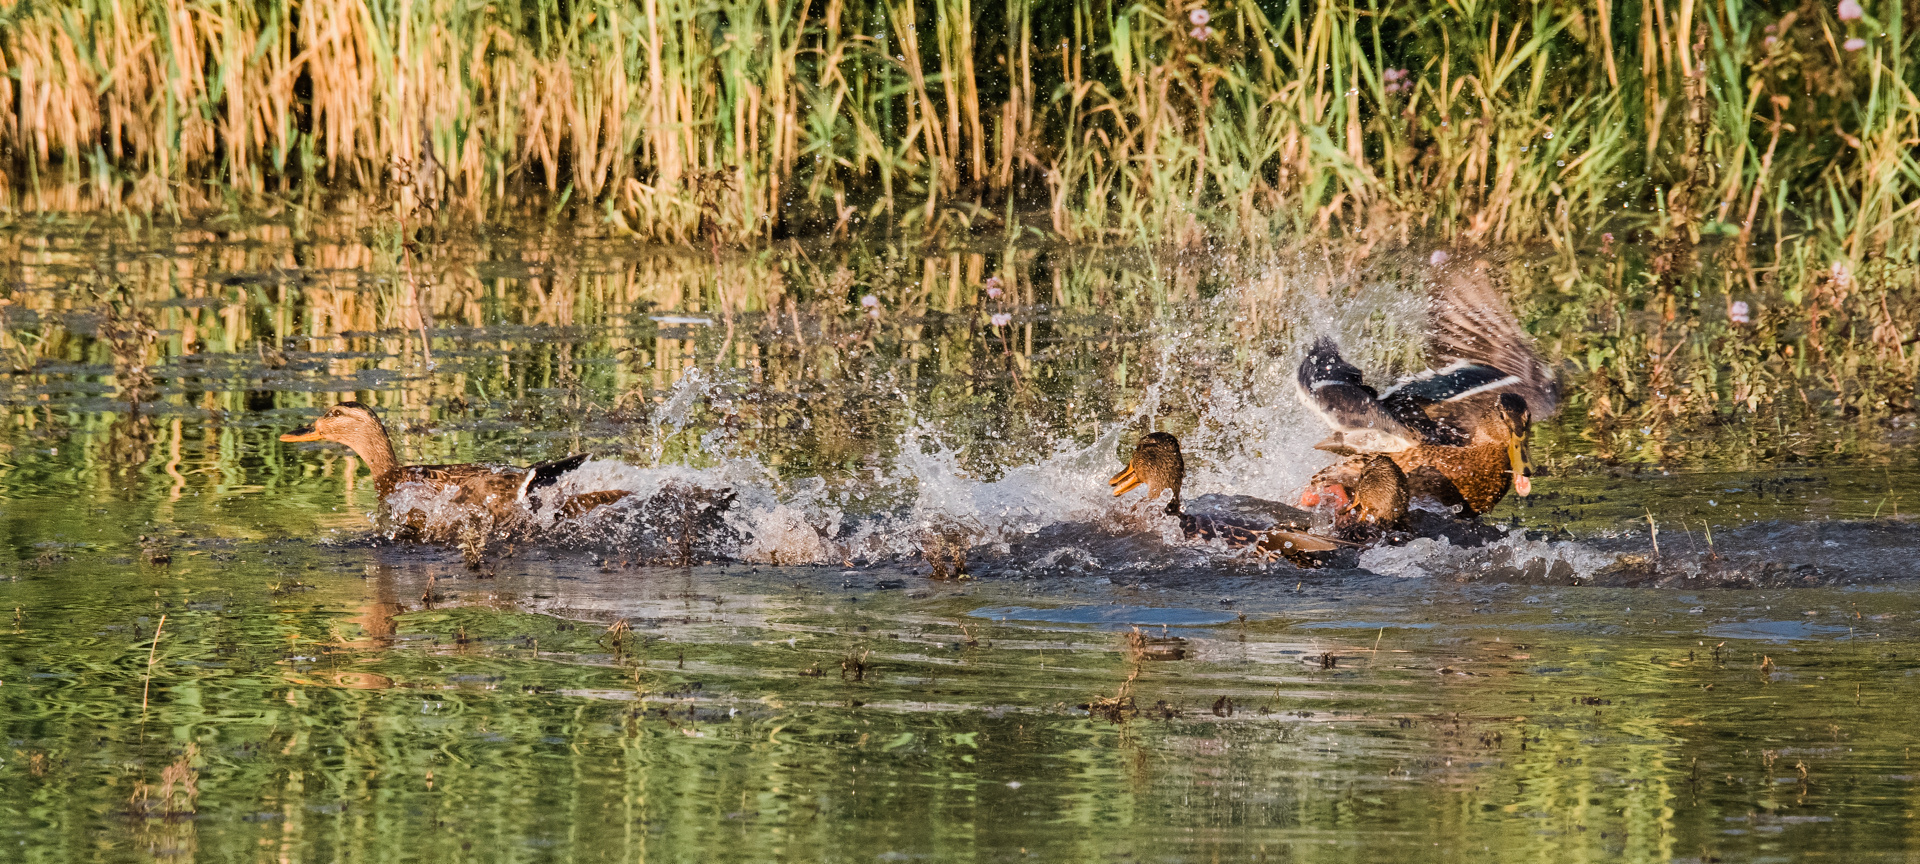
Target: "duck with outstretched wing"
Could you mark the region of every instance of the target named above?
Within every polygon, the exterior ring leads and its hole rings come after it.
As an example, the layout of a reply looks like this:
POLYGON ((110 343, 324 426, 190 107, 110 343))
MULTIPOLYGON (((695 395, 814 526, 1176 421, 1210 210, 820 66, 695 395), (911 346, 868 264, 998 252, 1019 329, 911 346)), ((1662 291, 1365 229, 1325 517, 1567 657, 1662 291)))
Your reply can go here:
MULTIPOLYGON (((1430 500, 1469 516, 1487 513, 1511 488, 1522 497, 1530 492, 1529 437, 1532 423, 1555 412, 1559 387, 1551 368, 1541 360, 1493 280, 1492 267, 1484 261, 1438 267, 1429 294, 1428 368, 1379 391, 1366 383, 1363 372, 1340 355, 1337 343, 1324 336, 1315 341, 1298 367, 1297 379, 1302 400, 1328 423, 1335 433, 1315 446, 1339 455, 1384 454, 1402 470, 1411 498, 1430 500)), ((1319 486, 1309 489, 1303 505, 1323 492, 1319 486)))

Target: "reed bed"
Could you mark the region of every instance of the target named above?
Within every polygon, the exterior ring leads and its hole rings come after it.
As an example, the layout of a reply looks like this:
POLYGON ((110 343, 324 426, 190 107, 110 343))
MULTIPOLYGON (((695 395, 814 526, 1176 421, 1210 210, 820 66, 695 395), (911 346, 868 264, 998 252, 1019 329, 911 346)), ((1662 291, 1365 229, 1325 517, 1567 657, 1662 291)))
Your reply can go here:
POLYGON ((1813 243, 1819 258, 1914 260, 1920 241, 1920 108, 1912 62, 1917 6, 1897 0, 1801 4, 1635 0, 1254 2, 1250 0, 1005 0, 644 0, 637 4, 571 0, 66 0, 0 9, 0 190, 15 211, 120 210, 182 214, 240 207, 431 207, 481 220, 552 204, 648 238, 714 244, 877 229, 935 238, 1025 225, 1076 242, 1279 244, 1331 233, 1371 245, 1427 236, 1474 244, 1536 242, 1592 248, 1606 235, 1735 240, 1740 260, 1777 261, 1786 246, 1813 243))

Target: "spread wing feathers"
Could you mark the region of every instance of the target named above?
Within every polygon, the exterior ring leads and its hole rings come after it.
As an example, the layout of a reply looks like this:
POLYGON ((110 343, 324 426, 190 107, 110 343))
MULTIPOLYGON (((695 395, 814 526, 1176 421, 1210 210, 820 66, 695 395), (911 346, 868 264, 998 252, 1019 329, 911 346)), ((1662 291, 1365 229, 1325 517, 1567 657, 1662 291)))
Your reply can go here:
POLYGON ((557 483, 562 476, 578 468, 589 458, 588 454, 580 453, 571 455, 560 459, 533 464, 525 469, 517 492, 517 499, 525 500, 534 492, 557 483))
POLYGON ((1427 358, 1434 367, 1446 370, 1463 364, 1488 368, 1512 377, 1514 381, 1487 387, 1481 391, 1505 389, 1524 398, 1535 422, 1552 415, 1557 408, 1558 382, 1551 368, 1536 354, 1533 341, 1521 328, 1508 303, 1495 284, 1489 266, 1479 263, 1465 263, 1448 267, 1437 274, 1429 293, 1429 321, 1431 329, 1427 358))
POLYGON ((1404 401, 1419 404, 1429 404, 1459 400, 1519 383, 1520 378, 1492 366, 1460 360, 1439 369, 1428 370, 1402 379, 1383 393, 1381 399, 1389 403, 1404 401))
POLYGON ((1426 437, 1417 427, 1431 424, 1419 411, 1412 416, 1397 413, 1380 399, 1378 392, 1365 384, 1360 370, 1342 358, 1332 339, 1323 337, 1314 343, 1298 368, 1297 381, 1302 401, 1321 416, 1335 430, 1366 439, 1372 450, 1395 451, 1414 446, 1426 437), (1409 429, 1410 420, 1416 428, 1409 429))

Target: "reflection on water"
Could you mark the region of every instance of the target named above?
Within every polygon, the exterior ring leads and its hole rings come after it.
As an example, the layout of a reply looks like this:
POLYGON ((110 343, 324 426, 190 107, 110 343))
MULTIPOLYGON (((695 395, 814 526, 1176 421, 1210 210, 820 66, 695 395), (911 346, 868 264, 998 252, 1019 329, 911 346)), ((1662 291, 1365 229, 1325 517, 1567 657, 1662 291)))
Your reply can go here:
POLYGON ((415 257, 377 229, 258 227, 131 236, 60 230, 10 233, 0 498, 7 534, 0 565, 0 841, 6 860, 1323 860, 1544 858, 1729 861, 1905 856, 1920 605, 1909 594, 1915 470, 1897 458, 1827 467, 1669 462, 1690 471, 1588 467, 1577 417, 1546 431, 1542 462, 1560 467, 1491 520, 1515 532, 1481 548, 1437 543, 1367 553, 1358 570, 1307 573, 1174 542, 1166 519, 1106 495, 1118 448, 1150 423, 1185 436, 1192 492, 1288 497, 1319 464, 1288 374, 1296 341, 1316 328, 1339 330, 1369 364, 1402 361, 1418 307, 1406 286, 1222 261, 1094 258, 1063 250, 772 252, 720 261, 573 237, 452 238, 415 257), (351 396, 378 406, 409 461, 530 461, 587 449, 606 476, 637 485, 684 477, 737 490, 735 563, 651 568, 613 533, 515 545, 476 574, 453 551, 380 542, 365 471, 343 451, 276 441, 320 406, 351 396), (964 541, 970 579, 928 580, 927 548, 964 541), (1125 696, 1135 708, 1119 724, 1085 708, 1125 696))

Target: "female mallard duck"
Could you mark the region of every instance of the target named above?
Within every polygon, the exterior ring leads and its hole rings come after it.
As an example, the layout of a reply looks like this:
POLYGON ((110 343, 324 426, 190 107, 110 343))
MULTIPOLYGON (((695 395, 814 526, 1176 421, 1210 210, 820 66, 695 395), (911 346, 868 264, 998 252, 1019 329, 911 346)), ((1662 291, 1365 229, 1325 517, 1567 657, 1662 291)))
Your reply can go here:
POLYGON ((1126 468, 1109 480, 1114 496, 1118 497, 1142 485, 1147 486, 1148 501, 1158 497, 1163 490, 1172 493, 1165 512, 1178 517, 1184 534, 1189 538, 1209 541, 1218 539, 1235 548, 1254 547, 1263 557, 1282 556, 1300 566, 1316 566, 1324 562, 1322 556, 1347 544, 1309 533, 1304 523, 1257 529, 1211 518, 1184 513, 1181 506, 1181 490, 1184 477, 1184 461, 1178 440, 1170 434, 1158 432, 1143 436, 1138 442, 1126 468))
POLYGON ((1352 455, 1316 473, 1301 499, 1300 506, 1311 509, 1324 502, 1332 505, 1334 512, 1334 536, 1353 542, 1367 542, 1377 539, 1385 532, 1404 528, 1409 497, 1406 476, 1392 458, 1384 454, 1371 453, 1352 455))
POLYGON ((1486 513, 1502 499, 1510 485, 1522 497, 1530 492, 1529 436, 1532 419, 1549 417, 1556 408, 1557 384, 1493 284, 1487 266, 1482 263, 1441 272, 1429 296, 1428 371, 1405 378, 1381 392, 1365 384, 1361 371, 1342 358, 1332 339, 1318 339, 1299 366, 1297 379, 1303 401, 1324 417, 1336 432, 1316 447, 1341 455, 1384 453, 1405 473, 1408 490, 1415 498, 1429 498, 1470 516, 1486 513))
MULTIPOLYGON (((330 441, 348 446, 369 468, 383 506, 388 506, 396 492, 415 485, 434 497, 452 493, 446 502, 469 512, 490 517, 492 526, 512 525, 525 513, 537 510, 540 502, 534 493, 558 482, 561 477, 583 464, 589 456, 579 454, 522 468, 481 464, 424 465, 399 465, 384 426, 369 406, 352 401, 338 403, 312 423, 280 436, 282 442, 330 441)), ((571 518, 627 496, 627 491, 612 490, 570 496, 556 503, 558 517, 571 518)), ((449 529, 443 525, 436 531, 428 525, 427 515, 416 506, 405 512, 389 514, 414 533, 436 536, 449 529)), ((451 526, 455 534, 464 526, 451 526)))

